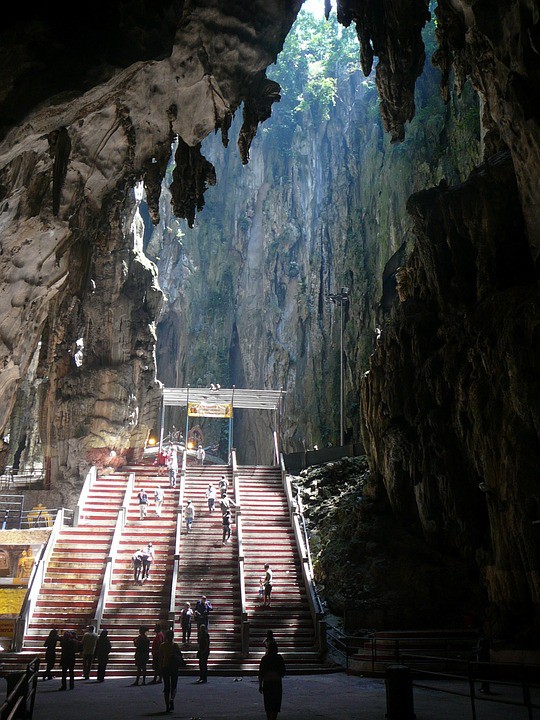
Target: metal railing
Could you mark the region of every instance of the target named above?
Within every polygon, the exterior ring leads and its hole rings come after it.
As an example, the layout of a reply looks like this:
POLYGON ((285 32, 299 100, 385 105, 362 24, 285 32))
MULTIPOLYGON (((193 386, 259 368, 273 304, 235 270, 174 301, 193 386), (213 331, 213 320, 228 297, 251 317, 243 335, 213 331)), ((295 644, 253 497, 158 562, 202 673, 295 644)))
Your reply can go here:
POLYGON ((274 460, 274 465, 277 466, 280 464, 279 437, 277 431, 273 431, 273 438, 274 460))
POLYGON ((343 664, 347 672, 349 669, 349 658, 354 652, 358 651, 358 638, 353 638, 338 628, 328 623, 326 629, 327 635, 327 645, 335 652, 343 657, 343 664))
POLYGON ((413 687, 469 698, 471 706, 471 719, 477 720, 477 701, 482 701, 512 707, 521 707, 526 709, 529 720, 533 720, 533 710, 540 710, 540 705, 532 699, 532 689, 538 694, 540 687, 540 666, 515 663, 478 662, 460 658, 447 658, 446 662, 454 670, 438 671, 425 668, 436 664, 441 659, 435 656, 410 655, 402 653, 399 660, 411 669, 413 687), (478 683, 489 686, 489 692, 478 697, 476 687, 478 683), (497 691, 493 692, 493 686, 497 687, 497 691), (436 681, 441 681, 438 687, 436 681), (448 686, 451 680, 452 686, 448 686))
POLYGON ((0 495, 0 526, 2 530, 9 529, 20 529, 23 527, 24 509, 24 495, 0 495))
POLYGON ((5 700, 0 707, 0 720, 13 720, 21 718, 32 720, 39 670, 39 659, 36 655, 30 662, 20 663, 20 656, 2 655, 3 665, 2 674, 8 681, 8 692, 5 700))
POLYGON ((52 528, 55 519, 59 511, 63 510, 63 525, 72 525, 74 511, 67 508, 48 508, 39 505, 29 510, 22 510, 19 503, 10 508, 3 504, 0 495, 0 529, 16 529, 20 530, 31 529, 43 529, 52 528))
POLYGON ((387 636, 367 635, 360 637, 349 636, 350 645, 356 640, 357 648, 363 647, 363 654, 370 654, 371 672, 376 672, 377 664, 387 664, 390 656, 392 663, 401 664, 407 659, 417 658, 422 663, 436 661, 447 670, 450 662, 463 662, 469 659, 472 646, 476 639, 476 635, 472 633, 442 634, 427 636, 411 633, 406 631, 396 636, 387 636), (419 650, 418 654, 414 654, 415 649, 419 650))
POLYGON ((286 471, 283 455, 281 455, 280 462, 282 481, 286 496, 291 521, 297 546, 300 556, 303 577, 315 631, 317 645, 319 652, 324 653, 327 648, 326 625, 323 606, 318 593, 314 579, 313 569, 309 547, 309 541, 301 504, 298 497, 295 497, 291 480, 286 471))
POLYGON ((118 513, 108 554, 106 558, 106 564, 100 594, 96 608, 95 616, 92 624, 95 626, 96 630, 100 628, 106 603, 112 582, 114 566, 118 552, 120 541, 127 519, 129 505, 134 489, 135 477, 135 473, 130 473, 128 479, 121 507, 118 513))
POLYGON ((45 475, 43 470, 38 470, 22 468, 17 469, 7 466, 2 474, 0 474, 0 489, 7 490, 15 488, 26 488, 42 486, 45 479, 45 475))
POLYGON ((231 452, 231 457, 233 473, 233 481, 234 501, 236 505, 235 519, 236 525, 238 556, 239 579, 241 606, 241 640, 242 656, 245 658, 249 657, 250 623, 247 610, 246 593, 245 564, 245 558, 243 540, 243 527, 239 473, 237 462, 236 453, 233 448, 231 452))
POLYGON ((13 649, 18 652, 22 649, 24 638, 46 575, 47 569, 57 540, 64 523, 65 510, 62 508, 57 511, 56 516, 51 532, 38 560, 34 565, 30 576, 27 591, 20 611, 15 623, 13 642, 13 649))
POLYGON ((86 476, 74 513, 73 526, 78 526, 82 511, 89 492, 97 478, 97 470, 96 466, 91 466, 86 476))
POLYGON ((177 509, 175 544, 171 585, 168 620, 169 624, 169 628, 174 630, 175 625, 176 611, 177 588, 179 576, 179 571, 181 547, 181 533, 183 517, 183 500, 185 492, 187 461, 187 452, 184 448, 182 455, 182 462, 180 474, 179 491, 179 499, 177 509))

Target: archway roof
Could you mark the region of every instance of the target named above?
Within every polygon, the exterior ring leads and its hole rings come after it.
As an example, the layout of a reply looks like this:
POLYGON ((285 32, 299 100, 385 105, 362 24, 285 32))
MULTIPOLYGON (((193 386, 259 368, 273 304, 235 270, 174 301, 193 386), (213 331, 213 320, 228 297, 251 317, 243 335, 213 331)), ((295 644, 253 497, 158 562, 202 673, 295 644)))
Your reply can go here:
POLYGON ((184 388, 163 388, 163 402, 164 406, 186 407, 189 402, 199 402, 207 404, 215 404, 232 403, 232 408, 244 409, 279 410, 281 401, 286 391, 282 390, 268 390, 237 388, 222 388, 215 390, 204 388, 188 387, 184 388))

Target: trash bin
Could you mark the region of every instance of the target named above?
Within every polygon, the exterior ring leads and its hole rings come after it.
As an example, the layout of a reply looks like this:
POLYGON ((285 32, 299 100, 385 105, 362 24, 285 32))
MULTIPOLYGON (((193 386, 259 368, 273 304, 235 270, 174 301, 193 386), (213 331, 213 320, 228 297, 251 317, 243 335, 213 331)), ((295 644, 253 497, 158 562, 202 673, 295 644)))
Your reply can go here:
POLYGON ((386 668, 386 687, 387 709, 386 717, 389 720, 413 720, 416 718, 414 710, 411 673, 409 667, 402 665, 391 665, 386 668))

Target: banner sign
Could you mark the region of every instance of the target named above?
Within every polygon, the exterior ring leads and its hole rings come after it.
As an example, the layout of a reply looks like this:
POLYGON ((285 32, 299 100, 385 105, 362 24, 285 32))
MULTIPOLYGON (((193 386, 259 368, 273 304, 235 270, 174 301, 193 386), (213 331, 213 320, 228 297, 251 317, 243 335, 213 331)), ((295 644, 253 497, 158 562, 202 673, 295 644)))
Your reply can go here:
POLYGON ((233 412, 232 403, 217 403, 209 404, 202 402, 188 402, 188 416, 193 417, 204 417, 227 418, 232 418, 233 412))

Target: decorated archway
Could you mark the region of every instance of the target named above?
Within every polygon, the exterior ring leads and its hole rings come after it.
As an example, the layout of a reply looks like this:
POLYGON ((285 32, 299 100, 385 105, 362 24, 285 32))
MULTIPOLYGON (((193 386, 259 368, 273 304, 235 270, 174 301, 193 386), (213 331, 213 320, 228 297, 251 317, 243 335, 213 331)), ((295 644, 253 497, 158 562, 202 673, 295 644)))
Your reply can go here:
POLYGON ((234 428, 234 409, 264 410, 273 412, 274 416, 273 430, 274 438, 274 462, 278 463, 281 443, 280 432, 282 405, 286 393, 283 389, 275 390, 246 389, 233 387, 224 389, 215 385, 205 388, 196 388, 188 386, 184 388, 163 388, 161 411, 159 449, 162 450, 165 424, 165 411, 166 407, 186 408, 186 415, 185 438, 189 438, 190 428, 190 418, 201 418, 205 417, 229 419, 228 444, 228 457, 230 462, 231 450, 233 446, 234 428))

